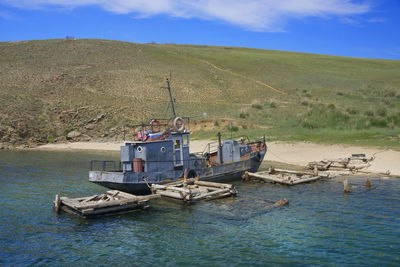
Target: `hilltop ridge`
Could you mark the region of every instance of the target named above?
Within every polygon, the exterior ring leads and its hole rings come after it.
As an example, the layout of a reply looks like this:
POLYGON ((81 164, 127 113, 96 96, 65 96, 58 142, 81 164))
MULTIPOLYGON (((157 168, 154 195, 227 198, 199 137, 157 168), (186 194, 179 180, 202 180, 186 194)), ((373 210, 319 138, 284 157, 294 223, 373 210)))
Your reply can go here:
POLYGON ((143 44, 106 40, 65 40, 64 39, 0 43, 0 142, 3 147, 75 140, 122 140, 122 125, 146 121, 150 117, 169 117, 168 102, 168 92, 165 88, 165 78, 172 74, 172 86, 178 114, 193 117, 192 130, 196 138, 214 137, 216 131, 238 135, 247 135, 252 138, 266 134, 270 140, 301 140, 334 143, 355 143, 363 145, 393 146, 400 147, 400 61, 350 58, 246 48, 164 44, 143 44))

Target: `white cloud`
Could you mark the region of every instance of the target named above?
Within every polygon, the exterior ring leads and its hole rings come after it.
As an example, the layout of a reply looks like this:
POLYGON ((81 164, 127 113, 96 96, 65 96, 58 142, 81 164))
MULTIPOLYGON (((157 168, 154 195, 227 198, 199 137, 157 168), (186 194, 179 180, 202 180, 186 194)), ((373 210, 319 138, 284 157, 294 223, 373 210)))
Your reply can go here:
POLYGON ((231 24, 237 25, 250 30, 261 31, 273 31, 282 30, 285 21, 295 18, 318 17, 329 17, 334 16, 343 17, 365 13, 369 11, 370 7, 366 2, 362 3, 358 0, 249 0, 142 0, 0 0, 8 5, 24 9, 33 9, 53 7, 72 8, 91 5, 96 5, 107 11, 120 14, 134 14, 141 17, 148 17, 159 14, 164 14, 172 17, 187 18, 196 18, 208 20, 222 21, 231 24))
POLYGON ((8 12, 6 11, 0 10, 0 18, 7 20, 11 20, 14 19, 14 16, 8 12))

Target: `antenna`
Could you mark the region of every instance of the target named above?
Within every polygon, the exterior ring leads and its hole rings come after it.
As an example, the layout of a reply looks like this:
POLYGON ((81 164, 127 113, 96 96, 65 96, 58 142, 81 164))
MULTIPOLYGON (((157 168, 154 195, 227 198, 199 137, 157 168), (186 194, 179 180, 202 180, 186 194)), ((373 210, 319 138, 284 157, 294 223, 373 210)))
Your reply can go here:
MULTIPOLYGON (((170 100, 171 104, 174 117, 175 119, 176 117, 175 109, 174 105, 174 101, 172 97, 171 89, 170 85, 170 81, 168 78, 166 79, 169 92, 170 100)), ((171 77, 171 74, 170 75, 171 77)))

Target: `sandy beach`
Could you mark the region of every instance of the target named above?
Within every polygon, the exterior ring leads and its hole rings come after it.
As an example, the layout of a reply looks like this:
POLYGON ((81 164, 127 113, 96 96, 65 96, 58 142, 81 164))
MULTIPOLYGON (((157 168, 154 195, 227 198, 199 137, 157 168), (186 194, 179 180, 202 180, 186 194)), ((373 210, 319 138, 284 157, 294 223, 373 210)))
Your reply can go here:
MULTIPOLYGON (((389 172, 393 175, 400 175, 400 151, 395 151, 388 149, 380 149, 338 145, 325 145, 301 142, 294 143, 272 142, 267 143, 268 149, 267 156, 263 159, 266 161, 274 161, 297 165, 304 166, 311 161, 318 161, 327 158, 335 158, 348 157, 352 154, 357 154, 362 153, 369 157, 375 157, 367 171, 378 173, 384 173, 389 172)), ((119 151, 124 142, 77 142, 73 143, 48 144, 34 148, 38 150, 89 150, 112 151, 119 151)), ((202 152, 209 140, 192 140, 190 145, 191 153, 202 152)))

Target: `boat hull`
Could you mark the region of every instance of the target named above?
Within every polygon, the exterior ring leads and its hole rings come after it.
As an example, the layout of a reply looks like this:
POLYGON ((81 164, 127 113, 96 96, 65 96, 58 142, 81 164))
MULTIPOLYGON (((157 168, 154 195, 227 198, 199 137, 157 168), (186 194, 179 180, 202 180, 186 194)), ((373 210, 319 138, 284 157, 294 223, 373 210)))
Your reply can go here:
MULTIPOLYGON (((184 176, 184 170, 172 170, 174 171, 156 172, 116 172, 94 171, 89 171, 89 181, 108 188, 135 194, 144 194, 149 193, 149 186, 154 183, 157 184, 163 184, 177 181, 184 176)), ((262 150, 252 155, 247 159, 239 161, 216 166, 193 169, 189 171, 189 178, 192 177, 199 176, 200 180, 216 182, 229 181, 239 179, 246 171, 255 172, 257 171, 264 157, 266 150, 262 150)))

